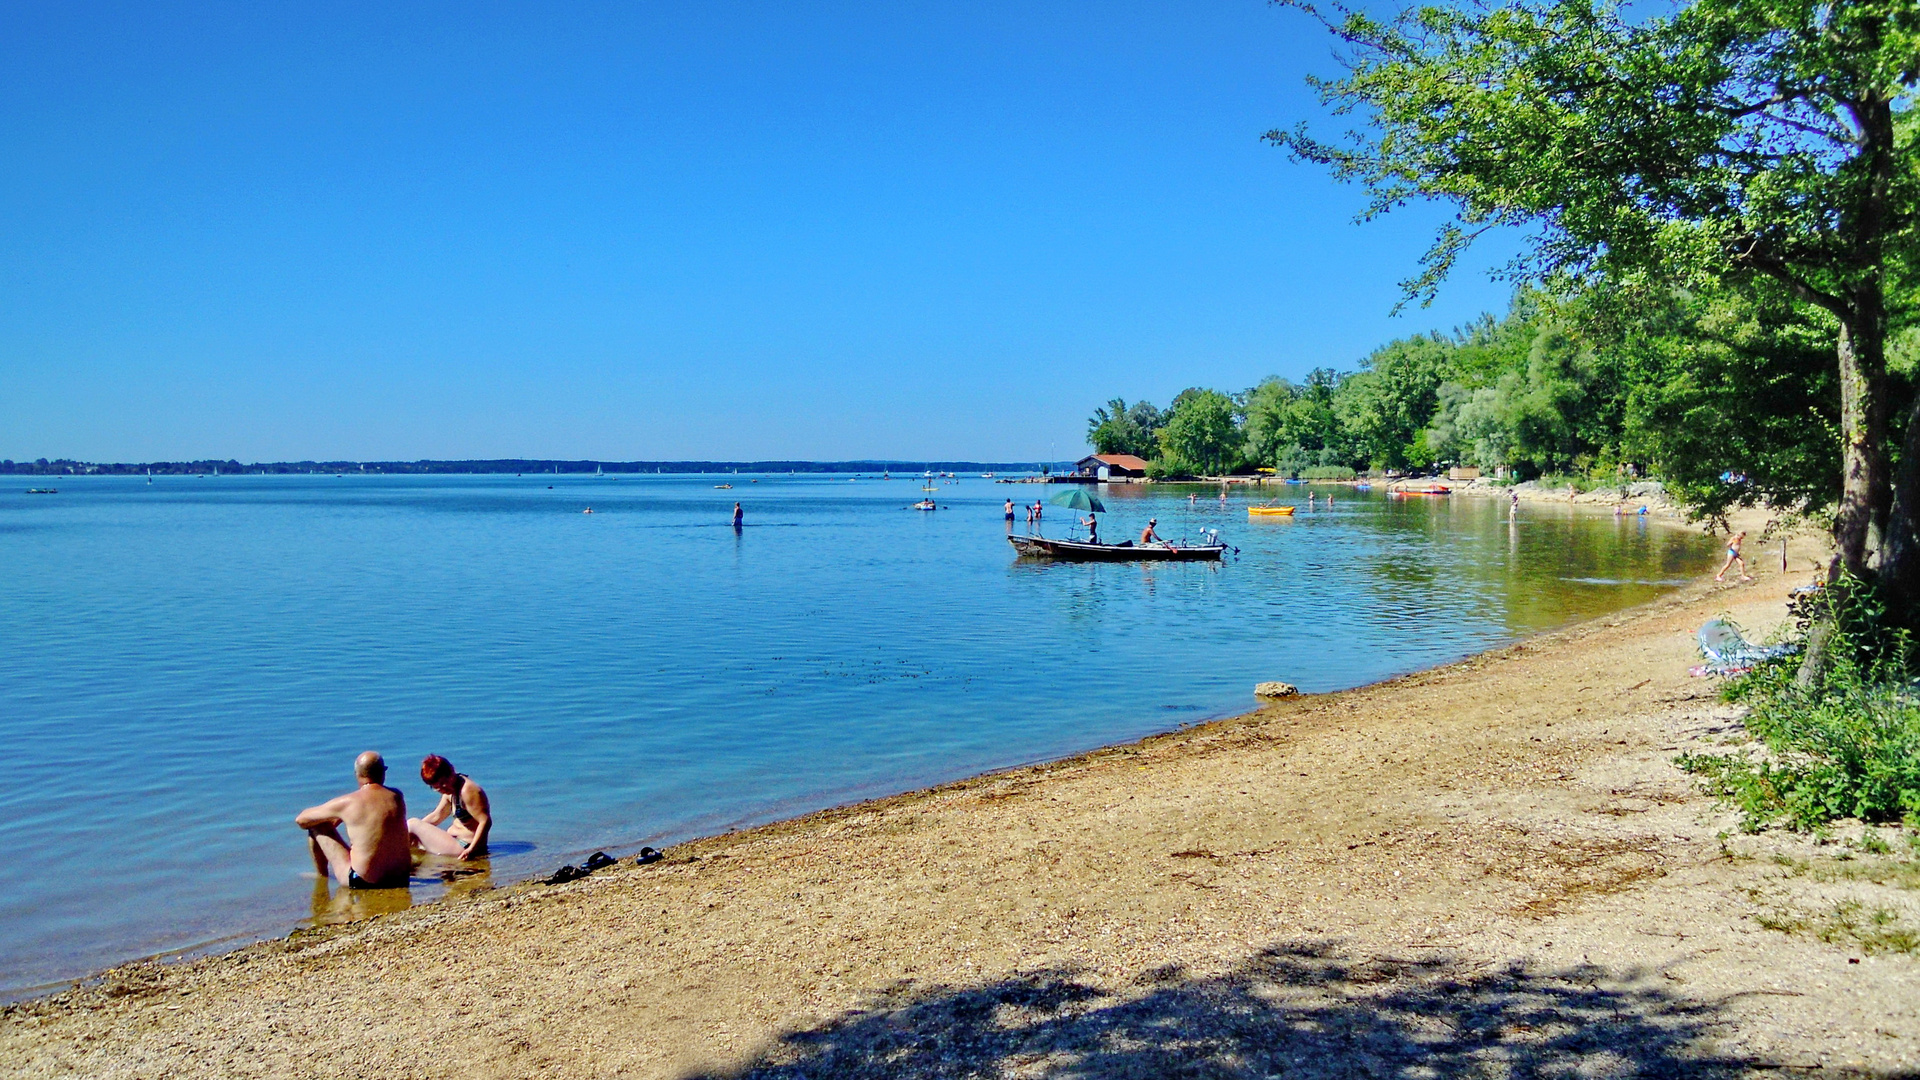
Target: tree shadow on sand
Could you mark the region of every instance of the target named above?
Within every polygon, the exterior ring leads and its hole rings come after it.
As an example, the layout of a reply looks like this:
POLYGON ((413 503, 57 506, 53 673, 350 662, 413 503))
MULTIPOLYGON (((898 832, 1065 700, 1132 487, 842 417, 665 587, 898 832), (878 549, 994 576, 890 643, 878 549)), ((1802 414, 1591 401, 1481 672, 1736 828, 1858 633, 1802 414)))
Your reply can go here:
POLYGON ((1543 973, 1518 966, 1489 970, 1446 960, 1346 959, 1322 944, 1271 948, 1224 974, 1194 977, 1174 965, 1151 972, 1130 989, 1099 989, 1069 970, 1047 970, 972 987, 897 987, 866 1008, 812 1029, 785 1034, 755 1060, 724 1072, 701 1074, 707 1080, 857 1080, 861 1078, 1029 1077, 1052 1078, 1461 1077, 1595 1077, 1734 1076, 1781 1066, 1777 1063, 1719 1057, 1705 1044, 1721 1020, 1716 1005, 1679 1000, 1642 980, 1609 977, 1589 966, 1543 973))

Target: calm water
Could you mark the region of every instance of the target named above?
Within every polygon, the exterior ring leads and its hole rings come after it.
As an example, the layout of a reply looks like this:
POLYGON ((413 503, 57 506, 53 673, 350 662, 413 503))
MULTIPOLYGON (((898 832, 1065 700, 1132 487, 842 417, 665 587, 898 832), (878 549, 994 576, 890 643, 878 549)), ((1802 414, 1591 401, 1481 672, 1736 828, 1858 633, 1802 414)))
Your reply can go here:
MULTIPOLYGON (((1418 669, 1577 618, 1642 601, 1712 565, 1708 541, 1648 524, 1527 506, 1514 526, 1494 500, 1393 499, 1341 491, 1336 511, 1249 522, 1243 497, 1188 506, 1184 488, 1107 488, 1110 536, 1127 536, 1156 513, 1167 535, 1217 525, 1242 553, 1224 565, 1048 565, 1017 562, 1002 538, 1001 500, 1060 491, 966 479, 940 488, 941 513, 911 512, 918 482, 837 477, 352 477, 64 478, 57 496, 26 495, 27 478, 0 479, 0 991, 11 995, 136 956, 194 948, 439 896, 444 885, 426 878, 400 894, 332 895, 315 881, 294 813, 351 787, 350 758, 366 747, 384 751, 416 815, 433 804, 412 768, 424 753, 441 752, 488 787, 499 819, 490 882, 527 877, 601 847, 624 851, 1111 743, 1250 707, 1253 682, 1277 678, 1323 692, 1418 669), (749 526, 738 535, 724 524, 734 500, 745 502, 749 526)), ((1053 508, 1047 532, 1062 533, 1070 512, 1053 508)))

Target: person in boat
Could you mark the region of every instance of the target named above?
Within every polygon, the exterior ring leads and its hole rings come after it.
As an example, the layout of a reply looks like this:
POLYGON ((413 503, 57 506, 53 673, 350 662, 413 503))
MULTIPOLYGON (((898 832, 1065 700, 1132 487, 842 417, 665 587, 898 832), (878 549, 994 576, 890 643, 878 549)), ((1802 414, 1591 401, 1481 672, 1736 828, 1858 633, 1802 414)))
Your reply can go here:
POLYGON ((466 860, 481 858, 487 854, 487 843, 493 822, 488 798, 483 788, 469 777, 456 771, 448 758, 432 753, 423 759, 420 768, 422 780, 442 796, 434 810, 423 818, 406 820, 406 828, 412 842, 429 853, 466 860), (452 821, 443 828, 441 822, 452 821))
POLYGON ((731 522, 733 528, 740 529, 743 525, 743 511, 740 503, 736 502, 733 508, 731 522))
POLYGON ((404 797, 400 792, 385 785, 386 765, 380 753, 368 750, 355 757, 354 774, 359 784, 355 790, 298 813, 294 824, 308 833, 310 850, 317 872, 355 890, 406 887, 412 869, 404 797), (343 841, 338 830, 344 824, 348 837, 343 841))
POLYGON ((1080 520, 1080 524, 1088 528, 1088 536, 1087 543, 1096 544, 1100 543, 1097 533, 1097 514, 1090 512, 1088 517, 1080 520))
POLYGON ((1138 542, 1141 547, 1154 543, 1166 543, 1157 534, 1155 528, 1158 519, 1150 519, 1140 536, 1138 542))

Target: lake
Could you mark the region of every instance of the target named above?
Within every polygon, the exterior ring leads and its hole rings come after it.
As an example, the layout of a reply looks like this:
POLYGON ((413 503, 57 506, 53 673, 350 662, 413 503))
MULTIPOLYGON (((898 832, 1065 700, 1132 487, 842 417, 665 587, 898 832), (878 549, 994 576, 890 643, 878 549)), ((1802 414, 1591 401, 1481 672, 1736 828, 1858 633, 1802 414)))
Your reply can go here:
MULTIPOLYGON (((1001 507, 1063 490, 963 477, 937 489, 940 512, 916 512, 917 478, 746 476, 296 476, 0 478, 0 812, 0 994, 16 997, 133 957, 194 951, 436 898, 447 886, 429 877, 400 892, 345 894, 317 882, 294 814, 352 787, 352 756, 380 749, 415 815, 434 805, 416 770, 421 755, 440 752, 488 788, 498 820, 489 873, 454 887, 483 887, 541 874, 598 848, 625 852, 1122 741, 1251 708, 1254 682, 1281 678, 1311 693, 1368 684, 1647 599, 1714 567, 1714 543, 1680 528, 1530 504, 1510 524, 1503 499, 1393 498, 1331 486, 1336 508, 1250 522, 1246 494, 1171 485, 1103 487, 1109 540, 1136 534, 1150 514, 1173 539, 1217 527, 1240 552, 1222 564, 1055 565, 1017 560, 1005 541, 1001 507), (726 523, 737 499, 748 523, 738 534, 726 523)), ((1282 485, 1254 495, 1304 503, 1308 487, 1282 485)), ((1064 535, 1072 512, 1049 506, 1044 531, 1064 535)))

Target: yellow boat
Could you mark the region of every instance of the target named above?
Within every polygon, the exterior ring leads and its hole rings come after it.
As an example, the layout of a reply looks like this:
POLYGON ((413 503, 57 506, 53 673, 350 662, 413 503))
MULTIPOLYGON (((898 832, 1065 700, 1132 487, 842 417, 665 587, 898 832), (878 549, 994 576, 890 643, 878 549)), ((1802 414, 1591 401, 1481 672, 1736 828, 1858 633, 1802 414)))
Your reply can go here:
POLYGON ((1247 509, 1250 516, 1291 516, 1295 513, 1296 507, 1291 505, 1283 506, 1249 506, 1247 509))

